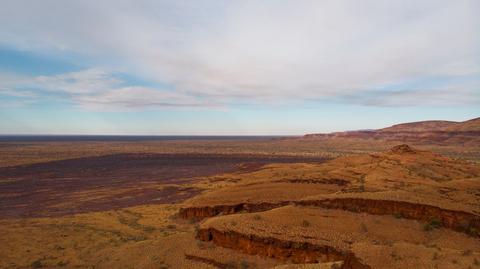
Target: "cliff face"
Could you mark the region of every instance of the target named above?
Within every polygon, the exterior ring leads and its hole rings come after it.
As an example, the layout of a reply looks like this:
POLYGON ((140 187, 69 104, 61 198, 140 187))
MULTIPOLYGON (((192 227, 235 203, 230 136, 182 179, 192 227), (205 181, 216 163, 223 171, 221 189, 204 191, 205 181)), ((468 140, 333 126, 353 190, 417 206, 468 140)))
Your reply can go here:
POLYGON ((275 203, 243 204, 229 205, 222 205, 202 207, 193 207, 181 209, 179 214, 182 218, 189 219, 195 218, 199 219, 216 216, 220 214, 224 215, 242 212, 257 212, 264 211, 290 204, 294 204, 300 206, 312 206, 329 209, 339 209, 354 212, 361 212, 376 215, 393 215, 408 219, 412 219, 427 222, 436 221, 439 226, 466 233, 472 236, 479 236, 480 228, 480 216, 475 215, 467 212, 450 210, 430 205, 390 200, 382 200, 358 198, 337 198, 333 199, 313 200, 286 201, 275 203))
POLYGON ((242 212, 257 212, 269 210, 275 208, 289 204, 289 202, 280 202, 276 203, 243 203, 231 205, 220 205, 197 207, 188 207, 180 209, 179 216, 185 219, 201 219, 211 217, 218 215, 224 215, 237 213, 242 212))
POLYGON ((330 246, 325 245, 321 246, 303 242, 285 241, 269 237, 262 237, 254 235, 247 235, 232 231, 221 231, 211 228, 200 229, 197 234, 198 239, 204 241, 213 241, 216 245, 237 250, 252 255, 259 255, 274 258, 285 261, 290 261, 296 263, 315 263, 320 262, 343 261, 342 269, 365 269, 371 267, 364 264, 351 252, 338 250, 330 246))
POLYGON ((300 201, 296 202, 297 205, 314 206, 330 209, 339 209, 354 212, 362 212, 375 215, 393 215, 408 219, 412 219, 427 222, 436 221, 440 226, 458 231, 467 233, 473 236, 479 236, 480 228, 480 216, 467 212, 450 210, 430 205, 390 200, 381 200, 357 198, 339 198, 335 199, 316 200, 304 201, 300 201))

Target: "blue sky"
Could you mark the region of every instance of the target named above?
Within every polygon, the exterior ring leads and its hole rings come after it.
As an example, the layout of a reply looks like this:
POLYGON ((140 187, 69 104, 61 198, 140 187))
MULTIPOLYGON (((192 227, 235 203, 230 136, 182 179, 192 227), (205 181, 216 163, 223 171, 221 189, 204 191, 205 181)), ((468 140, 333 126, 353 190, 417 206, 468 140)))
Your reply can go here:
POLYGON ((306 133, 379 128, 402 122, 437 119, 462 121, 480 116, 480 18, 474 12, 480 8, 477 1, 341 1, 181 1, 41 1, 2 1, 0 12, 0 134, 119 134, 200 135, 297 135, 306 133))

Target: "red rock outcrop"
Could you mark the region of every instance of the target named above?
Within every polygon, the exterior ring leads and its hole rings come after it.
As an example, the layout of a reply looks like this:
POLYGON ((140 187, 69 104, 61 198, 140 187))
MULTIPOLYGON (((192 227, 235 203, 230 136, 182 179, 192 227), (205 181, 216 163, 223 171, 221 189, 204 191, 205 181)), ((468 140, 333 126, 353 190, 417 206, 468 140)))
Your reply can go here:
POLYGON ((262 203, 244 203, 229 205, 219 205, 199 207, 193 207, 181 208, 179 212, 179 216, 185 219, 201 219, 215 216, 220 214, 224 215, 237 213, 242 212, 257 212, 264 211, 283 206, 289 204, 289 202, 284 202, 270 203, 264 202, 262 203))
POLYGON ((233 231, 222 231, 212 228, 200 229, 197 234, 198 239, 204 241, 213 241, 216 245, 237 250, 252 255, 259 255, 297 263, 315 263, 320 262, 343 261, 342 269, 366 269, 371 267, 364 264, 350 251, 340 250, 328 245, 316 245, 304 242, 286 241, 270 237, 263 237, 255 235, 248 235, 233 231))
POLYGON ((329 184, 341 186, 344 186, 350 183, 350 181, 342 179, 332 178, 327 178, 325 179, 284 179, 272 181, 274 183, 281 183, 286 182, 286 183, 315 184, 329 184))
POLYGON ((406 144, 400 144, 402 145, 393 146, 395 147, 391 148, 390 152, 396 154, 412 154, 416 153, 416 151, 406 144))
POLYGON ((244 203, 232 205, 221 205, 201 207, 196 207, 182 208, 179 213, 182 218, 189 219, 200 219, 215 216, 221 214, 225 215, 243 212, 257 212, 264 211, 290 204, 294 204, 300 206, 312 206, 330 209, 339 209, 354 212, 362 212, 375 215, 393 215, 408 219, 412 219, 427 222, 436 220, 440 226, 469 234, 473 236, 479 236, 480 228, 480 216, 470 213, 462 211, 445 209, 431 205, 406 202, 407 201, 384 200, 357 198, 335 198, 331 199, 313 200, 285 201, 275 203, 244 203))
POLYGON ((438 221, 441 226, 458 231, 467 233, 477 237, 480 230, 480 216, 470 213, 462 211, 444 209, 439 207, 430 205, 391 200, 384 200, 357 198, 336 198, 334 199, 312 200, 296 201, 295 204, 305 206, 315 206, 330 209, 339 209, 354 212, 362 212, 375 215, 395 215, 403 218, 423 221, 428 222, 434 220, 438 221))

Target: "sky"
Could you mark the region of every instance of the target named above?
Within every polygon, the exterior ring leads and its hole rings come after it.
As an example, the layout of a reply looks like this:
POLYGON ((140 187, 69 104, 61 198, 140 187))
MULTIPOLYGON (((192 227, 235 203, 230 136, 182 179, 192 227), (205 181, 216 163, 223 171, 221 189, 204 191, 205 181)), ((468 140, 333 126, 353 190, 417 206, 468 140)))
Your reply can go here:
POLYGON ((123 0, 41 0, 0 0, 0 134, 88 134, 151 135, 300 135, 309 133, 381 128, 397 123, 426 120, 446 120, 460 121, 480 117, 480 0, 364 0, 319 0, 205 1, 123 0))

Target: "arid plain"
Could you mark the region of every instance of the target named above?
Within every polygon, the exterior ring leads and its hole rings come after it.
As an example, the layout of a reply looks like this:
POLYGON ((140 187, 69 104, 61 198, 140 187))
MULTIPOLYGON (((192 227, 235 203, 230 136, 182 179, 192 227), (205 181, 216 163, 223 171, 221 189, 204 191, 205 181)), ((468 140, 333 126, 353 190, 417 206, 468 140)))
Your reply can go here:
POLYGON ((378 130, 309 135, 297 137, 248 140, 124 141, 36 142, 32 141, 0 142, 0 268, 480 268, 480 119, 464 122, 433 121, 400 125, 378 130))

